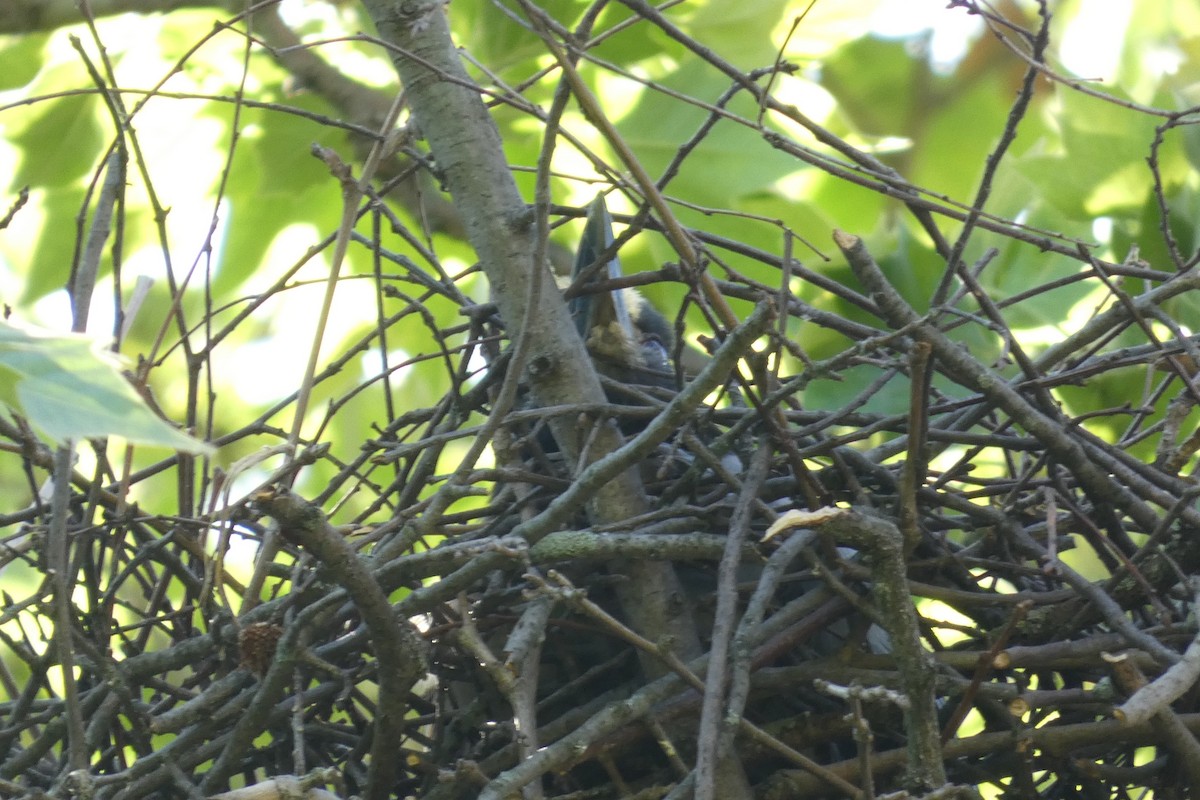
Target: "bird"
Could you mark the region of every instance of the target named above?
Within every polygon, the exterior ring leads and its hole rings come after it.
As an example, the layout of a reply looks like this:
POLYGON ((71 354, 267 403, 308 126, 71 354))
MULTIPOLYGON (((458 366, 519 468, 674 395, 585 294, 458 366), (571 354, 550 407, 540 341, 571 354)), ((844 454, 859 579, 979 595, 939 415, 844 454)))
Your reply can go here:
MULTIPOLYGON (((667 402, 706 365, 708 357, 686 343, 677 347, 677 334, 668 318, 632 286, 609 291, 598 284, 616 282, 624 276, 614 245, 613 221, 602 193, 598 195, 588 208, 585 228, 578 246, 569 285, 572 295, 567 305, 596 370, 604 380, 606 396, 610 402, 625 406, 651 406, 667 402)), ((657 464, 643 464, 644 472, 662 477, 681 472, 691 465, 693 459, 675 435, 661 446, 657 464)), ((618 424, 625 435, 634 435, 645 427, 645 416, 621 419, 618 424)), ((725 468, 741 473, 742 458, 730 451, 719 458, 725 468)), ((710 425, 698 426, 701 440, 715 438, 717 432, 710 425)), ((737 404, 741 398, 731 392, 730 401, 737 404)))
POLYGON ((609 290, 594 288, 596 284, 621 278, 623 274, 618 255, 614 251, 613 221, 602 194, 589 205, 585 229, 577 250, 570 283, 576 293, 569 302, 570 313, 598 371, 620 385, 677 389, 677 383, 671 357, 676 335, 666 317, 633 287, 609 290))
MULTIPOLYGON (((569 276, 559 275, 556 279, 559 288, 567 294, 569 313, 603 386, 606 399, 613 407, 614 422, 626 438, 644 430, 653 408, 660 408, 678 392, 682 378, 677 378, 671 355, 677 338, 669 320, 633 287, 613 289, 608 285, 623 277, 621 263, 614 246, 613 220, 601 193, 588 205, 585 225, 569 276), (637 407, 636 413, 623 413, 637 407)), ((510 444, 502 446, 527 473, 546 479, 568 479, 561 460, 560 446, 543 420, 527 428, 519 424, 511 429, 514 436, 510 444)), ((669 447, 670 453, 642 464, 643 472, 650 475, 681 453, 679 447, 669 447)), ((520 388, 517 411, 534 411, 538 403, 527 387, 520 388)), ((527 497, 528 504, 537 505, 536 497, 527 497)), ((505 487, 497 486, 498 497, 505 487)))

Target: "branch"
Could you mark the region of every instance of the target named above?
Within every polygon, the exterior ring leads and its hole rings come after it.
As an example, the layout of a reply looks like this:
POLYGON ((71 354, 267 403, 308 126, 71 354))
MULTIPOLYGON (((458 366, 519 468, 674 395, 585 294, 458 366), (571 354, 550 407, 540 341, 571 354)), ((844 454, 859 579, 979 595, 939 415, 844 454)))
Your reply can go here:
POLYGON ((908 590, 903 536, 898 528, 887 520, 840 508, 826 508, 811 512, 790 511, 779 518, 768 531, 767 536, 792 528, 813 528, 831 536, 840 544, 847 544, 859 549, 865 554, 874 579, 873 588, 875 603, 889 635, 910 705, 905 711, 908 740, 908 778, 914 785, 927 789, 934 789, 944 785, 946 780, 934 694, 936 674, 932 660, 921 644, 920 622, 908 590))
POLYGON ((917 312, 904 301, 887 280, 860 238, 835 230, 834 238, 856 276, 866 287, 884 319, 895 327, 912 326, 913 336, 930 344, 934 355, 943 365, 946 374, 969 388, 981 393, 1045 445, 1048 450, 1074 473, 1083 488, 1098 503, 1113 502, 1146 530, 1154 530, 1159 520, 1155 512, 1096 465, 1086 450, 1066 433, 1066 426, 1062 420, 1052 418, 1031 404, 1005 380, 977 361, 933 325, 923 322, 917 312))
POLYGON ((267 513, 276 518, 284 535, 300 544, 327 569, 352 598, 371 633, 375 650, 380 692, 378 712, 375 719, 368 797, 382 800, 390 796, 396 768, 395 747, 401 736, 409 691, 425 671, 422 655, 425 645, 414 627, 405 620, 400 619, 365 564, 340 533, 329 525, 320 511, 295 495, 266 490, 254 498, 267 513))

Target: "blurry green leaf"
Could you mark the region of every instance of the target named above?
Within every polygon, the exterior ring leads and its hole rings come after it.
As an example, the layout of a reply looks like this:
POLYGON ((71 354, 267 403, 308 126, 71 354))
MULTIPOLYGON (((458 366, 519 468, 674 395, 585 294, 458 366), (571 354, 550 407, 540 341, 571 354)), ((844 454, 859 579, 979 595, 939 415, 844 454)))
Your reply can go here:
POLYGON ((744 0, 738 3, 711 2, 696 6, 696 13, 682 27, 699 41, 710 42, 725 59, 742 68, 750 69, 767 65, 773 59, 775 48, 772 43, 772 34, 792 5, 788 0, 744 0))
POLYGON ((907 135, 911 132, 913 115, 919 111, 915 98, 916 93, 926 87, 931 77, 927 64, 914 58, 909 44, 901 40, 888 40, 875 37, 863 37, 840 48, 821 65, 821 84, 838 99, 840 111, 845 114, 861 133, 873 136, 907 135))
MULTIPOLYGON (((656 61, 675 63, 686 58, 686 48, 656 26, 634 24, 605 39, 592 51, 600 58, 629 68, 635 65, 643 66, 656 61)), ((596 31, 606 31, 626 22, 637 15, 633 10, 620 3, 609 3, 602 13, 596 25, 596 31)), ((654 78, 661 76, 651 68, 654 78)))
POLYGON ((1059 94, 1063 153, 1032 152, 1017 161, 1017 166, 1033 183, 1035 191, 1069 217, 1088 219, 1117 210, 1139 208, 1151 187, 1151 173, 1146 168, 1145 160, 1149 154, 1157 119, 1104 101, 1076 93, 1059 94))
MULTIPOLYGON (((310 154, 314 141, 332 147, 352 164, 354 159, 340 130, 316 127, 310 120, 268 110, 245 111, 245 123, 259 131, 253 136, 244 137, 235 155, 226 190, 229 209, 226 232, 220 257, 220 265, 213 287, 217 294, 233 292, 252 276, 264 262, 266 252, 282 231, 289 227, 308 224, 318 231, 334 230, 341 218, 340 187, 320 161, 310 154)), ((291 99, 290 104, 329 114, 329 108, 317 98, 305 96, 291 99)), ((300 258, 307 247, 319 241, 320 237, 314 234, 295 242, 296 259, 300 258)), ((213 106, 214 117, 228 119, 229 108, 213 106)))
POLYGON ((809 194, 809 202, 832 221, 822 229, 802 232, 813 237, 814 244, 828 253, 832 248, 830 234, 835 227, 862 235, 874 229, 885 219, 885 210, 891 201, 878 192, 871 191, 854 183, 812 170, 815 174, 813 178, 813 187, 809 194))
POLYGON ((1193 125, 1186 125, 1174 130, 1180 136, 1186 157, 1193 171, 1200 171, 1200 129, 1193 125))
POLYGON ((163 447, 194 453, 210 453, 210 446, 186 435, 156 416, 145 404, 121 375, 115 358, 101 350, 93 341, 83 336, 50 334, 22 329, 0 321, 0 401, 27 419, 39 431, 55 441, 115 435, 140 444, 163 447))
MULTIPOLYGON (((456 40, 493 73, 506 77, 520 74, 528 66, 525 62, 544 57, 546 52, 544 43, 532 30, 503 14, 497 13, 497 6, 490 0, 455 0, 452 22, 456 32, 456 40)), ((558 0, 544 9, 567 28, 574 28, 582 11, 589 4, 576 0, 558 0)))
MULTIPOLYGON (((916 113, 921 116, 917 129, 909 134, 915 142, 911 159, 911 180, 953 197, 967 200, 975 196, 987 157, 997 146, 1013 101, 1012 87, 1006 74, 998 71, 981 76, 972 83, 931 103, 927 98, 917 106, 916 113)), ((1021 123, 1020 133, 1006 159, 1036 138, 1039 124, 1036 112, 1031 112, 1021 123)))
MULTIPOLYGON (((1127 254, 1131 244, 1137 244, 1140 257, 1159 270, 1172 271, 1178 268, 1173 262, 1162 232, 1161 214, 1157 199, 1151 195, 1147 195, 1136 219, 1139 226, 1138 233, 1133 241, 1120 241, 1120 247, 1113 255, 1118 259, 1123 259, 1127 254)), ((1200 198, 1195 189, 1183 184, 1166 188, 1169 229, 1179 253, 1185 261, 1194 255, 1200 235, 1200 219, 1196 215, 1200 210, 1200 198)), ((1118 246, 1119 239, 1114 235, 1114 247, 1118 246)))
POLYGON ((0 90, 9 90, 23 86, 33 80, 44 63, 44 46, 49 34, 30 34, 14 37, 6 37, 4 45, 0 49, 0 90))
MULTIPOLYGON (((758 191, 803 167, 797 160, 765 145, 757 132, 727 120, 719 121, 689 154, 668 189, 671 194, 689 197, 696 202, 715 206, 736 205, 737 199, 746 193, 758 191)), ((679 152, 680 144, 693 138, 708 115, 706 111, 665 97, 657 92, 644 92, 636 107, 618 124, 618 129, 653 177, 659 175, 679 152)), ((664 85, 710 102, 715 101, 728 87, 728 81, 693 59, 661 81, 664 85)), ((753 118, 758 110, 743 94, 729 105, 734 112, 753 118)))
POLYGON ((98 152, 102 145, 102 132, 95 113, 98 98, 86 95, 59 98, 40 104, 27 117, 17 116, 8 131, 8 140, 23 151, 21 162, 12 181, 13 185, 50 186, 62 186, 75 182, 90 171, 99 157, 98 152))
MULTIPOLYGON (((1117 86, 1141 89, 1162 79, 1163 64, 1158 55, 1169 51, 1172 57, 1179 55, 1190 56, 1191 71, 1187 62, 1172 66, 1165 72, 1176 80, 1186 82, 1195 81, 1195 32, 1200 29, 1200 5, 1188 2, 1149 3, 1135 3, 1136 12, 1129 15, 1120 52, 1120 65, 1116 78, 1117 86)), ((1086 13, 1094 8, 1093 4, 1078 3, 1075 12, 1082 21, 1086 13)))
MULTIPOLYGON (((68 284, 73 260, 76 255, 76 227, 73 222, 78 216, 85 197, 84 188, 77 186, 50 187, 33 195, 39 207, 38 211, 44 219, 52 222, 36 229, 36 245, 26 248, 0 239, 0 251, 11 257, 28 261, 28 266, 23 273, 23 281, 18 299, 19 304, 27 306, 55 291, 61 290, 68 284), (71 224, 63 224, 62 220, 68 220, 71 224)), ((132 205, 126 206, 123 230, 123 244, 127 252, 134 251, 143 244, 147 236, 154 236, 150 221, 152 213, 146 206, 132 205)), ((102 254, 98 276, 102 279, 110 275, 112 270, 110 250, 106 249, 102 254)), ((88 221, 89 226, 93 217, 89 214, 88 221)))
MULTIPOLYGON (((60 224, 44 224, 37 232, 36 244, 28 252, 20 255, 29 259, 19 299, 20 304, 29 304, 54 291, 61 289, 67 285, 75 252, 75 237, 69 234, 74 229, 64 226, 60 224)), ((45 220, 56 221, 69 220, 78 216, 84 193, 80 187, 70 186, 49 189, 34 198, 39 202, 41 213, 45 220)))

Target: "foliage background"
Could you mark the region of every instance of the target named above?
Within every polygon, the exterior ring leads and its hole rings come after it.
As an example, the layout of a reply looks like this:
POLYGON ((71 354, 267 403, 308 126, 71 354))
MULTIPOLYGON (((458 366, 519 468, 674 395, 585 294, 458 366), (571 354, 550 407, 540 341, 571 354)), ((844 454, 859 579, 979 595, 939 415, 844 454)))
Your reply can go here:
MULTIPOLYGON (((345 125, 377 118, 395 77, 360 6, 294 2, 280 11, 311 52, 352 80, 357 96, 322 94, 320 81, 248 43, 239 22, 209 30, 214 14, 206 9, 100 18, 95 25, 141 135, 146 174, 129 174, 119 248, 123 295, 142 274, 154 281, 150 298, 121 345, 130 359, 151 352, 170 308, 167 271, 194 289, 182 301, 191 320, 207 304, 218 327, 287 274, 290 288, 256 308, 251 321, 228 328, 207 356, 215 401, 195 408, 199 428, 218 435, 266 412, 289 394, 303 371, 304 348, 289 345, 307 334, 329 255, 306 255, 337 228, 341 191, 309 149, 316 142, 354 156, 345 125), (154 224, 155 203, 167 212, 161 229, 154 224)), ((895 12, 881 17, 881 4, 818 3, 797 23, 805 3, 741 3, 735 14, 718 4, 687 4, 671 18, 741 70, 768 66, 777 58, 798 65, 796 73, 775 77, 772 91, 843 140, 878 157, 932 197, 969 205, 989 151, 1002 128, 1025 65, 961 9, 924 6, 911 13, 940 36, 895 12), (934 45, 952 52, 952 60, 935 61, 934 45)), ((33 192, 0 241, 6 303, 19 317, 62 327, 67 281, 79 240, 65 233, 60 221, 79 218, 112 135, 112 120, 69 36, 88 38, 85 27, 24 33, 15 16, 0 59, 5 77, 4 150, 10 197, 24 185, 33 192)), ((849 276, 827 243, 833 227, 864 236, 906 296, 920 306, 941 276, 927 238, 882 195, 761 145, 755 102, 741 93, 729 106, 742 122, 722 120, 685 161, 669 188, 683 222, 766 252, 779 252, 785 229, 816 248, 800 255, 836 282, 849 276)), ((1146 160, 1158 120, 1135 110, 1044 81, 990 192, 988 213, 1091 246, 1100 257, 1120 261, 1133 244, 1150 264, 1169 257, 1157 227, 1157 202, 1146 160)), ((620 29, 594 51, 606 64, 580 68, 621 133, 653 175, 665 167, 729 86, 730 80, 648 25, 620 29)), ((1098 14, 1085 3, 1055 4, 1052 43, 1077 50, 1108 49, 1108 74, 1081 74, 1100 95, 1166 108, 1187 107, 1198 79, 1195 42, 1180 35, 1194 9, 1174 2, 1098 14), (1095 47, 1080 38, 1108 36, 1095 47)), ((457 2, 450 17, 463 52, 487 70, 480 80, 520 88, 528 102, 546 105, 553 89, 541 40, 501 7, 485 2, 457 2)), ((364 400, 377 404, 380 389, 428 406, 450 386, 445 364, 425 357, 438 350, 432 325, 412 320, 393 336, 392 375, 364 400)), ((1055 340, 1092 313, 1097 299, 1084 283, 1017 304, 1009 319, 1027 347, 1055 340)), ((1195 239, 1192 127, 1170 130, 1158 155, 1178 251, 1188 254, 1195 239)), ((371 300, 369 254, 352 248, 325 352, 340 352, 374 324, 359 312, 371 300)), ((1030 250, 980 234, 967 247, 968 262, 998 243, 1002 251, 980 278, 995 297, 1013 297, 1029 286, 1030 250)), ((501 105, 494 115, 522 190, 530 198, 540 139, 527 113, 501 105)), ((585 156, 565 146, 556 152, 554 201, 582 207, 592 197, 595 175, 585 156)), ((148 378, 175 419, 197 402, 180 392, 183 354, 170 343, 148 378)), ((869 381, 870 366, 809 386, 805 400, 814 407, 834 406, 869 381)), ((663 239, 649 234, 636 237, 624 251, 626 269, 651 269, 673 257, 663 239)), ((444 234, 433 219, 430 245, 452 274, 473 262, 453 223, 444 234)), ((318 397, 336 397, 379 371, 379 353, 368 353, 321 387, 318 397)), ((606 164, 613 156, 579 111, 568 109, 563 125, 606 164)), ((852 319, 863 315, 844 301, 798 279, 792 288, 807 301, 852 319)), ((798 325, 795 332, 815 360, 839 352, 844 343, 798 325)), ((340 416, 335 442, 359 443, 369 436, 370 414, 340 416)), ((1070 398, 1080 412, 1103 407, 1123 392, 1101 385, 1070 398)), ((824 156, 834 155, 778 114, 764 116, 765 130, 781 130, 824 156)), ((92 332, 105 337, 113 319, 110 282, 98 294, 92 332)), ((1067 277, 1079 267, 1072 257, 1037 259, 1037 276, 1067 277)), ((769 267, 732 254, 730 265, 767 286, 777 282, 769 267)), ((682 290, 660 283, 646 291, 664 309, 678 308, 682 290)), ((907 400, 898 384, 873 398, 894 412, 907 400)), ((454 319, 456 307, 430 302, 427 307, 438 329, 454 319)), ((474 301, 487 301, 487 287, 475 276, 459 283, 474 301)), ((632 12, 614 5, 603 13, 601 27, 616 26, 632 12)), ((562 2, 550 10, 567 21, 587 4, 562 2)), ((579 228, 565 225, 555 239, 569 250, 579 228)), ((247 442, 222 451, 230 462, 255 447, 247 442)), ((415 231, 424 223, 402 208, 395 213, 415 231)), ((111 280, 112 254, 105 254, 101 275, 111 280)))

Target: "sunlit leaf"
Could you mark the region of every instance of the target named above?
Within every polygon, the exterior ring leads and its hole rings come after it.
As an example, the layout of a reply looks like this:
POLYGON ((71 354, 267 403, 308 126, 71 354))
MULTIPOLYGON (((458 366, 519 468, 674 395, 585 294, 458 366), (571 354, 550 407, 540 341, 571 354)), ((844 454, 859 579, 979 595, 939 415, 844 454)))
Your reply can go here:
POLYGON ((0 90, 13 89, 24 85, 31 81, 42 66, 44 59, 44 48, 48 37, 44 34, 28 34, 18 37, 9 37, 0 49, 0 90))
POLYGON ((930 76, 928 64, 914 57, 911 46, 905 42, 874 37, 863 37, 841 48, 822 64, 820 83, 838 99, 840 112, 846 115, 862 133, 877 136, 907 136, 911 130, 914 115, 920 111, 916 103, 917 97, 927 93, 930 76))
POLYGON ((0 321, 0 401, 27 419, 39 432, 56 441, 94 437, 119 436, 132 442, 196 453, 212 452, 210 446, 184 434, 154 414, 121 375, 118 362, 87 337, 36 332, 0 321))
POLYGON ((19 185, 62 186, 82 178, 97 162, 97 150, 102 134, 95 112, 98 101, 94 96, 81 95, 65 97, 39 104, 34 112, 9 130, 9 139, 25 153, 13 181, 19 185))

